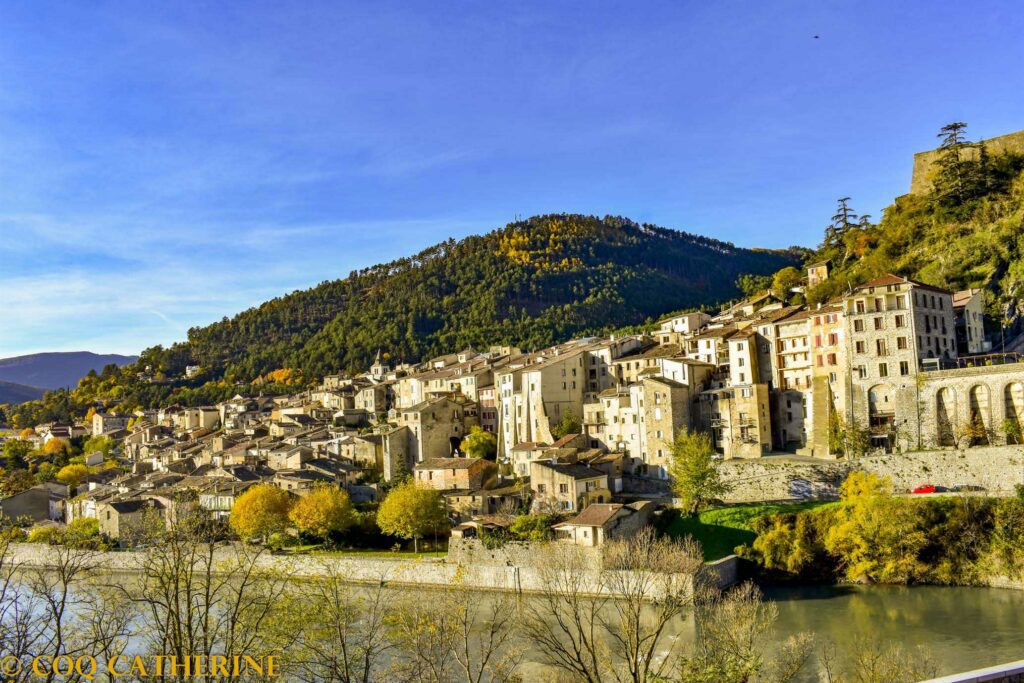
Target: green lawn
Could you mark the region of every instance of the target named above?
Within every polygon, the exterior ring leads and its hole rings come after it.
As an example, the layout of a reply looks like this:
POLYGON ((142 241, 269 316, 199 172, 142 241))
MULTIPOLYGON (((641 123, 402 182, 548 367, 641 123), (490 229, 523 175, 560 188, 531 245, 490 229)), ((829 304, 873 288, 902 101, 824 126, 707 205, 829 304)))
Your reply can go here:
POLYGON ((737 546, 751 543, 757 535, 751 529, 751 522, 758 517, 779 513, 797 512, 837 504, 833 502, 811 501, 809 502, 785 504, 754 504, 723 507, 706 510, 693 517, 684 517, 673 511, 665 513, 672 514, 672 518, 667 521, 662 531, 671 537, 680 538, 691 535, 700 543, 703 549, 705 560, 712 561, 732 554, 737 546))
POLYGON ((320 545, 304 545, 285 548, 282 552, 286 554, 338 557, 358 557, 370 559, 407 560, 422 558, 445 558, 448 551, 422 551, 418 553, 410 551, 396 551, 377 549, 322 549, 320 545))

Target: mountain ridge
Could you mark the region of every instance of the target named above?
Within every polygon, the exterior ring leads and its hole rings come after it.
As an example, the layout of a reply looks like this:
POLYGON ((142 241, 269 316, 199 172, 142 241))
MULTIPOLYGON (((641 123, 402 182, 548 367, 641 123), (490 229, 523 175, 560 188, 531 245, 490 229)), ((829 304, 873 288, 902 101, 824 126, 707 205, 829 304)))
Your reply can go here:
POLYGON ((455 347, 509 344, 536 349, 570 336, 638 323, 671 310, 716 305, 739 294, 734 281, 742 274, 763 273, 800 260, 793 251, 744 249, 727 242, 611 216, 600 218, 575 214, 549 214, 515 222, 485 234, 446 240, 411 256, 354 271, 347 277, 278 297, 219 322, 189 330, 186 356, 206 369, 236 379, 251 379, 274 369, 293 368, 310 377, 367 366, 380 346, 400 360, 417 360, 455 347))
POLYGON ((17 404, 42 398, 46 390, 41 388, 4 381, 0 381, 0 404, 17 404))
POLYGON ((121 366, 135 362, 137 356, 117 354, 99 354, 87 351, 73 352, 45 352, 0 358, 0 381, 45 390, 49 390, 74 386, 91 370, 99 371, 109 364, 121 366))

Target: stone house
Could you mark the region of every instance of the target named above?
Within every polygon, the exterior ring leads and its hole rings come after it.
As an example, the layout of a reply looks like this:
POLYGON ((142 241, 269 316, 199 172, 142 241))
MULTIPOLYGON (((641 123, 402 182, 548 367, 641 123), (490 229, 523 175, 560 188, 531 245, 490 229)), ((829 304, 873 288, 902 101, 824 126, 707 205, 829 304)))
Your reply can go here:
POLYGON ((981 353, 990 350, 990 345, 985 341, 984 326, 984 303, 982 289, 969 289, 955 292, 952 297, 957 348, 958 355, 968 355, 981 353))
POLYGON ((530 467, 530 485, 534 498, 533 505, 535 510, 546 509, 568 512, 577 512, 592 503, 603 503, 612 501, 608 474, 582 463, 559 463, 551 461, 533 461, 530 467))
POLYGON ((399 426, 407 427, 408 451, 415 462, 438 458, 447 458, 454 452, 466 432, 464 422, 465 408, 462 403, 447 396, 440 396, 401 410, 399 416, 399 426))
POLYGON ((455 458, 431 458, 417 464, 414 468, 415 481, 421 486, 438 490, 480 490, 490 485, 497 479, 497 467, 494 462, 480 458, 453 457, 455 458))
POLYGON ((634 535, 650 523, 653 516, 654 504, 649 501, 640 501, 629 505, 617 504, 591 504, 573 518, 553 526, 556 540, 583 546, 598 546, 610 540, 628 538, 634 535))
POLYGON ((12 495, 0 500, 0 512, 6 519, 15 520, 20 517, 30 517, 34 522, 47 521, 62 521, 64 517, 65 504, 68 497, 68 487, 57 482, 52 482, 34 486, 24 491, 12 495))
POLYGON ((130 544, 146 534, 155 514, 157 519, 162 520, 165 512, 164 505, 158 500, 154 498, 131 498, 132 499, 106 501, 98 503, 97 510, 100 532, 111 539, 117 540, 123 544, 130 544))

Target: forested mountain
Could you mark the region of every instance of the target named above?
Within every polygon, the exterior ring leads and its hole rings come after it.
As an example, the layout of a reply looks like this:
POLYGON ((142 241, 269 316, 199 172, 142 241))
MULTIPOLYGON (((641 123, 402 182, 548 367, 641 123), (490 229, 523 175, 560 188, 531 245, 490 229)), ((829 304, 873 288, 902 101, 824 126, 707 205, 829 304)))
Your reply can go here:
POLYGON ((98 371, 109 364, 121 366, 134 362, 137 357, 114 354, 98 354, 90 352, 47 352, 0 359, 0 381, 50 389, 73 387, 91 370, 98 371))
POLYGON ((367 367, 379 347, 398 360, 416 360, 470 346, 481 348, 500 343, 534 349, 575 336, 637 323, 671 310, 714 305, 737 295, 736 278, 743 273, 766 273, 797 260, 795 253, 740 249, 728 243, 613 217, 600 218, 576 215, 545 215, 514 223, 486 235, 446 241, 408 258, 354 272, 347 278, 278 298, 222 322, 189 331, 188 354, 200 366, 246 381, 278 368, 293 368, 308 377, 367 367))

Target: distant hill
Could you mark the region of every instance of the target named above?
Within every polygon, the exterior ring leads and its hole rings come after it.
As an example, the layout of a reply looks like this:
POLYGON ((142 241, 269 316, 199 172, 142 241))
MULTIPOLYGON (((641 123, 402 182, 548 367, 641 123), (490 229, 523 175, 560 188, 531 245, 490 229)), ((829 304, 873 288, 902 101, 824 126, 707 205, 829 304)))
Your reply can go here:
POLYGON ((353 272, 348 277, 280 297, 217 323, 189 331, 187 346, 178 346, 170 358, 143 352, 143 363, 175 376, 189 359, 217 376, 247 380, 280 368, 299 369, 306 378, 367 367, 379 347, 398 360, 414 361, 470 346, 484 348, 491 344, 513 344, 526 349, 536 349, 579 335, 597 333, 640 323, 678 309, 717 305, 739 295, 735 283, 740 274, 765 274, 800 261, 795 252, 739 248, 727 242, 619 218, 556 213, 516 222, 486 234, 442 242, 416 255, 353 272))
POLYGON ((46 390, 39 388, 10 382, 0 381, 0 404, 16 404, 41 398, 46 390))
MULTIPOLYGON (((115 354, 97 354, 90 352, 48 352, 0 359, 0 382, 4 382, 25 385, 29 388, 53 389, 76 386, 79 380, 91 370, 100 371, 108 364, 122 366, 134 362, 138 357, 115 354)), ((7 402, 0 399, 0 403, 7 402)))

